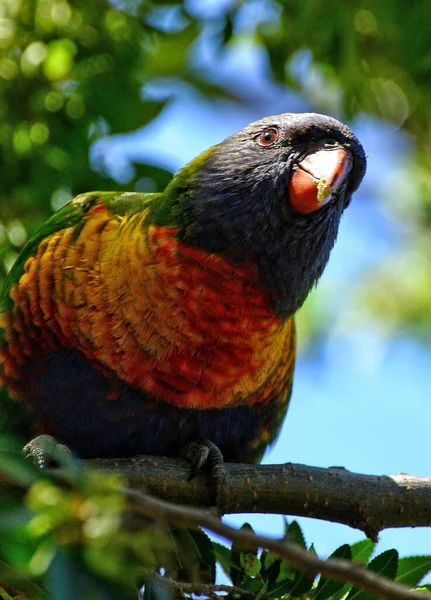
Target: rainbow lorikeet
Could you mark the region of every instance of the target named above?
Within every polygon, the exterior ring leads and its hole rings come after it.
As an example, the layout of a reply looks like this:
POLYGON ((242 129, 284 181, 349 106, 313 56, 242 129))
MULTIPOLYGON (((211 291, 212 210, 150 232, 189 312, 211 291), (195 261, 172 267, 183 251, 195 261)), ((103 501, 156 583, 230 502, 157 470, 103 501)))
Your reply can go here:
POLYGON ((259 461, 268 445, 275 440, 288 407, 295 359, 294 314, 321 276, 336 238, 340 218, 364 175, 366 163, 361 144, 346 126, 331 118, 316 114, 285 114, 256 121, 199 156, 176 174, 164 192, 151 194, 93 192, 78 196, 53 215, 25 246, 8 276, 2 296, 1 396, 2 427, 29 437, 47 432, 70 447, 81 457, 120 457, 144 453, 173 456, 192 440, 209 439, 219 447, 227 461, 259 461))

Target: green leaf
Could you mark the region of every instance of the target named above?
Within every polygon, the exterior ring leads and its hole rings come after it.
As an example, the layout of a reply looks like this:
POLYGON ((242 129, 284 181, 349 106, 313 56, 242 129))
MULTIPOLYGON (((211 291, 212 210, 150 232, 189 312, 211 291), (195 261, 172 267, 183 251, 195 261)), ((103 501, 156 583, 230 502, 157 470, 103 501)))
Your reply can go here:
MULTIPOLYGON (((288 593, 298 596, 309 591, 313 584, 314 578, 306 575, 301 571, 294 568, 288 561, 282 560, 282 562, 276 554, 264 551, 262 554, 261 559, 264 563, 266 570, 262 570, 262 575, 267 579, 269 583, 273 582, 269 595, 272 597, 279 597, 288 593), (273 575, 278 575, 275 579, 273 575)), ((306 545, 302 531, 297 521, 293 521, 290 525, 285 519, 285 538, 305 549, 306 545)), ((308 552, 316 553, 312 544, 308 552)))
POLYGON ((264 580, 271 584, 272 584, 279 578, 282 561, 279 556, 271 552, 265 552, 267 551, 261 553, 261 564, 262 562, 261 574, 264 580))
POLYGON ((230 570, 237 567, 232 561, 231 553, 231 549, 224 546, 224 545, 214 542, 212 542, 213 549, 215 556, 216 560, 221 566, 226 575, 230 577, 230 570))
POLYGON ((285 538, 289 541, 296 543, 300 548, 306 549, 306 544, 305 539, 300 526, 296 520, 289 524, 286 520, 285 523, 285 538))
MULTIPOLYGON (((368 562, 371 556, 376 544, 367 538, 354 543, 350 546, 351 548, 352 556, 351 560, 354 562, 359 562, 365 566, 368 562)), ((334 594, 332 600, 341 600, 346 597, 346 594, 353 588, 352 584, 345 584, 338 592, 334 594)))
POLYGON ((0 561, 0 590, 3 585, 8 585, 18 589, 23 593, 27 594, 31 598, 37 598, 42 597, 42 589, 32 581, 31 581, 29 577, 24 575, 1 560, 0 561))
MULTIPOLYGON (((289 592, 293 596, 299 596, 308 592, 313 585, 315 577, 306 575, 303 571, 296 569, 287 561, 282 561, 280 568, 280 572, 275 584, 272 588, 272 594, 277 598, 277 594, 284 595, 289 592)), ((316 555, 313 544, 308 551, 315 555, 316 555)))
POLYGON ((375 557, 368 566, 369 570, 373 571, 379 574, 394 581, 397 575, 398 563, 398 559, 399 555, 396 549, 390 549, 375 557))
POLYGON ((263 566, 264 571, 267 571, 276 561, 280 560, 280 557, 276 554, 269 551, 262 551, 261 557, 261 561, 263 566))
POLYGON ((376 545, 372 540, 366 538, 355 543, 351 545, 352 561, 362 563, 363 565, 367 565, 370 558, 376 545))
POLYGON ((34 465, 32 461, 24 458, 23 453, 19 453, 0 450, 0 472, 11 480, 23 486, 29 486, 48 475, 34 465))
POLYGON ((293 582, 291 581, 286 581, 286 580, 281 582, 274 585, 268 592, 268 596, 272 598, 279 598, 290 593, 292 589, 293 582))
POLYGON ((300 571, 297 571, 297 573, 291 589, 292 596, 299 596, 306 593, 310 590, 313 585, 315 577, 311 575, 311 577, 300 571))
POLYGON ((146 64, 147 78, 156 77, 178 76, 186 71, 189 65, 189 55, 191 46, 198 36, 200 32, 200 25, 196 22, 190 22, 190 24, 180 31, 167 35, 156 35, 154 38, 154 51, 146 64))
POLYGON ((224 45, 228 43, 232 37, 233 31, 233 21, 231 13, 227 13, 225 23, 222 34, 222 45, 224 45))
POLYGON ((245 574, 250 577, 254 577, 260 572, 261 568, 261 563, 255 554, 248 552, 250 553, 242 553, 240 559, 241 566, 245 574))
POLYGON ((184 581, 197 581, 203 583, 214 583, 215 579, 215 568, 216 562, 212 542, 206 533, 201 530, 191 530, 183 528, 173 528, 170 532, 176 551, 174 563, 167 570, 172 577, 184 581))
MULTIPOLYGON (((344 587, 344 582, 336 581, 326 577, 321 577, 317 586, 314 600, 326 600, 336 593, 344 587)), ((350 545, 344 544, 332 553, 329 558, 333 558, 351 560, 352 554, 350 545)))
POLYGON ((252 593, 256 593, 260 591, 261 589, 265 584, 263 580, 261 580, 249 577, 245 577, 242 581, 241 584, 241 588, 248 591, 252 593))
POLYGON ((398 562, 398 572, 395 581, 402 584, 412 587, 419 585, 420 581, 426 576, 431 569, 431 556, 427 555, 428 556, 414 556, 401 558, 398 562))
MULTIPOLYGON (((251 553, 257 556, 258 548, 257 546, 244 552, 244 550, 236 545, 237 544, 232 544, 231 553, 231 560, 232 566, 230 570, 229 575, 234 585, 239 585, 239 584, 244 573, 242 566, 241 560, 241 556, 244 554, 251 553)), ((244 523, 241 528, 249 531, 254 532, 253 528, 248 523, 244 523)))
MULTIPOLYGON (((394 549, 390 549, 376 556, 369 564, 367 568, 372 571, 389 579, 393 580, 396 578, 398 566, 398 552, 394 549)), ((375 600, 375 597, 363 590, 360 590, 354 586, 345 600, 375 600)))
POLYGON ((288 561, 284 560, 282 560, 280 567, 280 571, 279 575, 277 579, 277 582, 281 582, 287 580, 293 582, 295 578, 297 571, 288 561))
POLYGON ((72 68, 73 64, 73 58, 77 52, 77 48, 74 42, 69 39, 61 39, 59 40, 54 40, 49 43, 47 48, 48 50, 46 57, 43 64, 43 70, 45 75, 48 79, 57 81, 66 77, 72 68))
MULTIPOLYGON (((247 522, 245 522, 241 527, 240 529, 242 530, 246 530, 252 533, 254 533, 254 530, 252 526, 247 522)), ((258 546, 254 547, 256 548, 252 548, 248 551, 255 553, 257 555, 258 550, 258 546)))

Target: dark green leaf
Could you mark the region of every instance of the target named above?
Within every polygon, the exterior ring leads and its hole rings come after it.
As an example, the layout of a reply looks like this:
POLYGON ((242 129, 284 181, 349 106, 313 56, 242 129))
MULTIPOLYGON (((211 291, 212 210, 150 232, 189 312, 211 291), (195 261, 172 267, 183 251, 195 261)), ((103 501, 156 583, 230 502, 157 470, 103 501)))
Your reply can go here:
MULTIPOLYGON (((371 556, 376 544, 367 538, 351 545, 352 558, 350 559, 354 562, 359 562, 365 566, 368 562, 371 556)), ((342 600, 346 595, 352 588, 352 584, 345 584, 341 589, 341 590, 333 595, 333 600, 342 600)))
POLYGON ((216 562, 212 542, 206 533, 201 530, 191 530, 183 528, 176 528, 171 530, 171 536, 176 548, 176 561, 171 563, 167 571, 172 577, 181 581, 197 581, 203 583, 214 583, 215 579, 215 568, 216 562))
POLYGON ((0 560, 0 589, 2 585, 8 585, 17 589, 26 594, 31 598, 37 598, 42 597, 42 590, 38 585, 31 581, 29 577, 12 568, 12 567, 0 560))
POLYGON ((305 539, 300 526, 296 520, 295 520, 288 524, 286 520, 285 527, 285 538, 289 541, 296 543, 300 548, 306 549, 306 544, 305 539))
MULTIPOLYGON (((277 554, 267 551, 262 551, 260 559, 262 564, 261 573, 262 577, 267 581, 272 584, 279 579, 283 562, 277 554)), ((284 570, 286 571, 287 564, 284 570)))
POLYGON ((166 100, 161 101, 149 100, 144 99, 142 107, 142 126, 143 126, 149 123, 153 120, 160 114, 167 104, 166 100))
POLYGON ((226 574, 226 575, 230 576, 230 572, 232 568, 238 568, 232 561, 231 553, 231 549, 224 546, 224 545, 214 542, 212 542, 213 549, 215 556, 216 560, 221 566, 226 574))
POLYGON ((282 563, 281 559, 277 558, 270 566, 266 568, 261 572, 263 579, 271 585, 277 580, 280 574, 281 564, 282 563))
MULTIPOLYGON (((325 600, 329 598, 340 590, 344 587, 344 582, 335 581, 335 580, 324 577, 321 577, 317 586, 314 600, 325 600)), ((340 559, 351 560, 352 556, 351 548, 349 544, 344 544, 332 553, 329 558, 336 558, 340 559)))
POLYGON ((293 585, 293 581, 285 581, 287 580, 277 583, 271 587, 269 591, 267 592, 269 597, 274 598, 279 598, 290 593, 292 589, 293 585))
POLYGON ((291 581, 293 582, 296 576, 297 572, 297 571, 288 561, 284 560, 282 560, 280 567, 280 572, 278 578, 277 577, 277 582, 281 582, 287 580, 291 581))
POLYGON ((228 43, 232 37, 233 31, 233 21, 232 16, 229 12, 226 16, 225 24, 223 29, 222 36, 222 45, 224 45, 228 43))
POLYGON ((299 596, 308 592, 311 588, 314 582, 315 577, 311 576, 311 577, 302 572, 298 570, 292 585, 291 592, 293 596, 299 596))
POLYGON ((265 585, 264 581, 262 580, 257 579, 249 577, 244 577, 244 578, 241 583, 241 588, 253 593, 256 593, 260 591, 263 585, 265 585))
POLYGON ((308 551, 310 553, 316 556, 317 556, 317 552, 316 552, 314 544, 312 543, 309 548, 308 551))
MULTIPOLYGON (((396 578, 398 566, 398 552, 394 549, 390 549, 376 556, 369 564, 367 568, 372 571, 392 580, 396 578)), ((346 600, 375 600, 374 596, 363 590, 353 587, 346 600)))
POLYGON ((397 575, 398 563, 398 559, 399 555, 396 549, 390 549, 375 557, 368 565, 369 570, 373 571, 379 574, 394 581, 397 575))

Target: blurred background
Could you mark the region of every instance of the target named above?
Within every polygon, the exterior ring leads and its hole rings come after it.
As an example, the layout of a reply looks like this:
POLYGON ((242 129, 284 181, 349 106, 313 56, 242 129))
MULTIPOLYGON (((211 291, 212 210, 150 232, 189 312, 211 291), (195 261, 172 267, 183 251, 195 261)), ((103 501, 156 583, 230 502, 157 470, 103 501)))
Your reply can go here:
MULTIPOLYGON (((291 111, 319 111, 347 121, 362 142, 368 157, 368 174, 343 219, 338 240, 326 272, 298 315, 299 356, 290 411, 279 440, 265 458, 265 462, 300 462, 323 467, 341 465, 353 471, 376 474, 406 472, 417 475, 431 475, 430 431, 431 411, 431 101, 431 5, 429 0, 325 0, 202 0, 162 2, 91 0, 0 0, 0 267, 2 280, 28 237, 56 210, 76 194, 96 189, 155 191, 163 189, 174 171, 205 149, 260 117, 291 111)), ((361 534, 344 526, 300 519, 309 544, 313 541, 320 555, 328 554, 339 544, 363 538, 361 534)), ((395 546, 403 555, 431 553, 430 529, 386 530, 380 537, 380 550, 395 546)), ((241 524, 246 517, 259 532, 282 534, 281 516, 227 517, 227 522, 241 524)))

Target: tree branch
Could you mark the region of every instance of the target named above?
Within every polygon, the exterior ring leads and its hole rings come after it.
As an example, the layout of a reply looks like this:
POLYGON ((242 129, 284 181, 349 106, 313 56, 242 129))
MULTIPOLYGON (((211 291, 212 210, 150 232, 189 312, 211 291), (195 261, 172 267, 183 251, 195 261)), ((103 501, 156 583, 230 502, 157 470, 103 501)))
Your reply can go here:
MULTIPOLYGON (((310 517, 345 524, 363 531, 370 539, 377 540, 378 532, 391 527, 406 527, 431 526, 431 478, 405 475, 381 476, 357 474, 340 467, 321 468, 289 463, 278 465, 253 465, 226 463, 227 478, 217 508, 223 514, 246 513, 268 513, 310 517)), ((164 500, 199 507, 213 506, 215 496, 210 477, 205 474, 188 481, 190 466, 187 460, 148 456, 130 458, 87 460, 86 466, 111 474, 120 474, 128 480, 129 487, 147 492, 164 500)), ((13 486, 10 482, 0 479, 0 493, 13 486)))
POLYGON ((359 564, 346 560, 330 558, 326 560, 319 559, 317 556, 302 549, 295 544, 284 539, 275 539, 260 535, 245 529, 236 529, 222 522, 204 510, 182 506, 163 501, 138 491, 126 488, 124 492, 131 500, 135 509, 144 516, 174 526, 193 528, 203 527, 233 542, 239 547, 250 548, 262 547, 271 551, 290 562, 294 566, 314 577, 319 573, 326 577, 354 585, 384 600, 418 600, 429 598, 429 594, 409 590, 404 586, 390 581, 366 569, 359 564))
MULTIPOLYGON (((390 476, 378 476, 353 473, 341 467, 321 468, 289 463, 278 465, 253 465, 226 463, 227 478, 223 491, 223 496, 217 507, 222 514, 245 513, 267 513, 309 517, 341 523, 363 531, 370 539, 377 540, 378 532, 391 527, 406 527, 431 526, 431 478, 410 476, 405 474, 390 476)), ((190 466, 186 460, 146 456, 130 459, 106 459, 86 462, 106 473, 120 473, 128 479, 130 487, 145 491, 162 499, 177 503, 201 507, 214 505, 214 496, 210 478, 204 475, 189 481, 190 466)))

